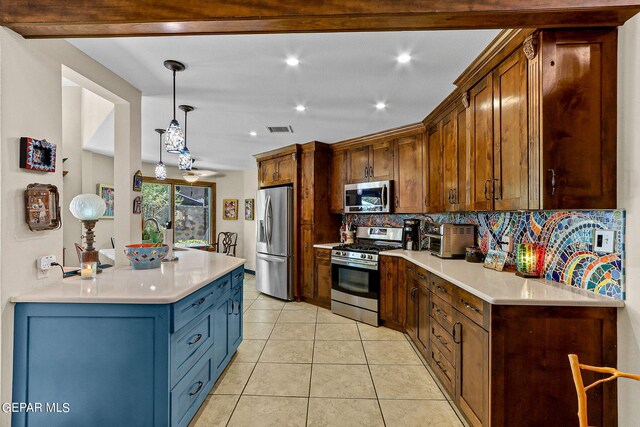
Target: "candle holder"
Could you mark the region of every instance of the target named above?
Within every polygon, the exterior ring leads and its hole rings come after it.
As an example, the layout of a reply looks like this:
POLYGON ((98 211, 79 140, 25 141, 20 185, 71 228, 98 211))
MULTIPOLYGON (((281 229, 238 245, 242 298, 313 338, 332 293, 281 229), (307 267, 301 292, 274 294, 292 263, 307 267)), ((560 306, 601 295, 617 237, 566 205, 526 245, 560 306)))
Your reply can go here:
POLYGON ((84 260, 81 264, 81 279, 84 280, 88 280, 95 279, 97 274, 97 269, 98 263, 94 261, 84 262, 84 260))
POLYGON ((516 253, 516 275, 526 278, 540 278, 544 267, 545 252, 545 247, 541 245, 530 243, 517 244, 516 253))

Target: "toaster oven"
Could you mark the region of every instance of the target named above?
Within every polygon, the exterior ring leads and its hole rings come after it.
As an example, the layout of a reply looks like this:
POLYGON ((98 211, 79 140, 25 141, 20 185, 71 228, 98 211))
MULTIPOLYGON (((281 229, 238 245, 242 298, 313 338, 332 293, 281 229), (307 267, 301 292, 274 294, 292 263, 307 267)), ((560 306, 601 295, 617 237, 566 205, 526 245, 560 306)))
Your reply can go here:
POLYGON ((475 246, 475 228, 473 225, 461 224, 432 224, 427 227, 427 248, 432 254, 442 258, 464 258, 467 246, 475 246))

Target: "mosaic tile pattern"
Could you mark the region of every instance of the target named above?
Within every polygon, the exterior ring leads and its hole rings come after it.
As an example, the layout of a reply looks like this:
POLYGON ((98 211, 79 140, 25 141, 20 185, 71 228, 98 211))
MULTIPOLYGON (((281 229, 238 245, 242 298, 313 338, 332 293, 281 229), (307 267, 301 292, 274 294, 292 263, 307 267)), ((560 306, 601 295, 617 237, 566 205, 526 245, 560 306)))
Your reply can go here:
MULTIPOLYGON (((472 224, 476 226, 478 244, 485 253, 490 249, 500 249, 500 242, 505 241, 508 236, 513 237, 514 245, 520 243, 537 243, 546 246, 546 255, 544 272, 547 279, 562 283, 619 299, 625 299, 624 249, 625 210, 597 210, 593 211, 533 211, 447 213, 410 215, 403 214, 387 215, 351 214, 345 216, 345 220, 355 226, 387 226, 402 227, 405 218, 419 218, 428 223, 449 223, 472 224), (593 252, 593 234, 595 229, 608 229, 616 231, 615 251, 611 255, 593 252)), ((515 256, 511 253, 507 262, 510 266, 515 264, 515 256)))

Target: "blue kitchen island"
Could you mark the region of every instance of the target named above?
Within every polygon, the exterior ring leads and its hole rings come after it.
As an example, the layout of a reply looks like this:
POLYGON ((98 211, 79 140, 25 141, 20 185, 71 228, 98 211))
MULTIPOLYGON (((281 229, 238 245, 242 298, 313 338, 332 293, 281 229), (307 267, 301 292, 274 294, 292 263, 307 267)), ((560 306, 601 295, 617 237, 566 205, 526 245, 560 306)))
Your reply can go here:
POLYGON ((14 297, 15 322, 12 426, 187 426, 238 348, 242 338, 244 260, 213 253, 189 250, 178 253, 179 262, 164 263, 160 269, 136 271, 127 266, 105 270, 96 280, 66 279, 57 284, 14 297))

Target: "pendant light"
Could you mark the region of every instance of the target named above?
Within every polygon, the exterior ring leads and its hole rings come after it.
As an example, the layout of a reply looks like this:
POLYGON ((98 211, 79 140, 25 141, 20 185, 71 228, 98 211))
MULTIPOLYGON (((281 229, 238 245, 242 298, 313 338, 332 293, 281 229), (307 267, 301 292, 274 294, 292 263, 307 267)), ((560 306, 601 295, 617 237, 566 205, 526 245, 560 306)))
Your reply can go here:
POLYGON ((184 171, 190 171, 192 168, 192 157, 188 149, 187 145, 188 141, 187 126, 187 114, 195 109, 194 107, 187 105, 181 105, 177 108, 185 112, 184 127, 184 148, 180 152, 178 158, 178 166, 179 170, 184 171))
POLYGON ((184 149, 184 133, 179 123, 176 119, 176 85, 175 81, 176 77, 176 72, 184 71, 186 67, 183 63, 173 60, 166 60, 163 65, 168 69, 172 71, 173 75, 173 118, 168 127, 164 136, 164 141, 166 152, 177 154, 184 149))
POLYGON ((165 129, 154 129, 160 136, 160 143, 159 147, 160 154, 159 161, 155 168, 155 178, 158 180, 165 180, 167 177, 167 170, 165 165, 162 161, 163 141, 163 134, 165 133, 165 129))

